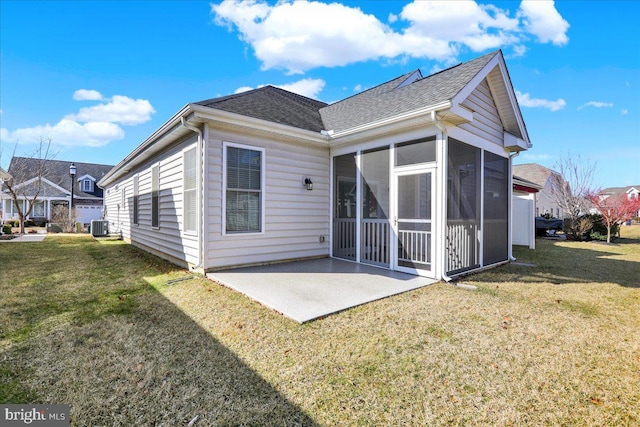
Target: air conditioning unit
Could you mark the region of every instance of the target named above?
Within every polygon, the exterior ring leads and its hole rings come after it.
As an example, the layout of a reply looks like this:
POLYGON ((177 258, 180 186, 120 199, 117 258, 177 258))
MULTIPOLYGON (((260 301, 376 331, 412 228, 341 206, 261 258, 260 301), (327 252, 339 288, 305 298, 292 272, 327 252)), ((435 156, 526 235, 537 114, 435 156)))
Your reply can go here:
POLYGON ((109 221, 103 220, 92 220, 91 223, 91 235, 94 237, 106 236, 109 235, 109 221))

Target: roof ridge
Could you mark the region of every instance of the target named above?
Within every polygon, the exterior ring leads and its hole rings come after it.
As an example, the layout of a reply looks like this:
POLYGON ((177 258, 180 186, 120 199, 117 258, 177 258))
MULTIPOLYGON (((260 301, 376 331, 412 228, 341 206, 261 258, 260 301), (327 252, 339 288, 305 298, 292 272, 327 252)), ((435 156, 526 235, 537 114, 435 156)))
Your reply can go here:
MULTIPOLYGON (((393 82, 402 78, 407 78, 411 75, 417 71, 421 71, 419 68, 412 71, 396 77, 392 79, 374 86, 352 95, 335 102, 327 105, 327 107, 333 106, 339 104, 343 102, 371 91, 375 89, 393 82)), ((418 79, 421 80, 423 79, 418 79)))

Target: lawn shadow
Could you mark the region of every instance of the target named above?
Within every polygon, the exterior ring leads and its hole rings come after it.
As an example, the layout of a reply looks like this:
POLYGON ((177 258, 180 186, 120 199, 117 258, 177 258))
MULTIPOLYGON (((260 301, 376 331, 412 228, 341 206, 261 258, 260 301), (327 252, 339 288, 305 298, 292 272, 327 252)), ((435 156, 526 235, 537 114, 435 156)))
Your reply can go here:
POLYGON ((640 251, 639 241, 634 239, 619 239, 615 243, 609 244, 598 242, 572 242, 571 246, 552 241, 538 240, 536 250, 519 247, 514 250, 514 254, 519 263, 534 264, 536 267, 514 264, 508 264, 500 267, 493 271, 484 272, 473 276, 474 280, 492 282, 516 281, 526 283, 550 283, 555 284, 578 283, 614 283, 624 287, 640 288, 640 262, 621 258, 640 251), (634 248, 632 244, 639 245, 634 248))
MULTIPOLYGON (((275 425, 282 426, 318 426, 300 407, 291 402, 264 378, 151 285, 123 287, 125 283, 116 283, 119 294, 108 288, 105 295, 116 301, 108 312, 93 316, 78 313, 88 308, 75 305, 61 306, 41 322, 47 323, 63 317, 68 319, 51 328, 39 329, 22 340, 0 350, 0 365, 7 368, 7 373, 0 375, 0 388, 8 382, 19 382, 21 389, 16 393, 3 395, 24 401, 10 403, 55 403, 71 405, 71 425, 112 425, 185 426, 197 415, 195 426, 275 425)), ((103 247, 95 269, 109 262, 115 254, 122 254, 122 248, 103 247)), ((145 254, 140 264, 155 262, 154 274, 163 274, 173 267, 145 254)), ((128 283, 142 283, 149 270, 128 273, 128 283)), ((56 301, 56 286, 44 286, 42 298, 56 301)), ((86 273, 79 269, 75 274, 81 283, 86 273)), ((138 251, 129 246, 124 253, 138 251)))

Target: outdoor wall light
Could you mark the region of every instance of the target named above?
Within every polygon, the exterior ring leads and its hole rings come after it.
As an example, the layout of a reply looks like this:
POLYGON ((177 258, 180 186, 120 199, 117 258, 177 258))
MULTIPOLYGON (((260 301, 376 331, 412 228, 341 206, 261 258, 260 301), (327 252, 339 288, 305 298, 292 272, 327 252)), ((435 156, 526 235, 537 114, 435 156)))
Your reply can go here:
POLYGON ((310 191, 313 190, 313 183, 311 179, 312 178, 306 177, 304 180, 304 184, 306 187, 306 189, 310 191))

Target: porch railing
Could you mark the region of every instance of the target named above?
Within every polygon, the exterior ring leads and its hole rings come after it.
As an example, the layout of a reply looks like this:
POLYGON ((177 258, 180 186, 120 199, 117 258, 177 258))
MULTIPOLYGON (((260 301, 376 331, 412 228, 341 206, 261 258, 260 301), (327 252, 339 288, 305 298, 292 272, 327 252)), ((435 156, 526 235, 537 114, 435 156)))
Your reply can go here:
POLYGON ((478 253, 479 249, 478 240, 478 221, 473 221, 457 220, 453 221, 449 220, 447 224, 446 241, 446 269, 448 273, 465 270, 477 266, 479 262, 479 258, 478 253))
POLYGON ((389 246, 390 238, 390 225, 388 219, 361 219, 361 237, 362 241, 361 256, 361 262, 386 266, 390 265, 390 250, 389 246))
POLYGON ((356 260, 356 218, 334 218, 333 223, 333 256, 346 259, 356 260))
POLYGON ((398 262, 401 266, 405 263, 414 264, 423 264, 427 265, 431 264, 431 260, 432 256, 431 251, 431 231, 403 230, 398 230, 398 239, 399 247, 398 262))

